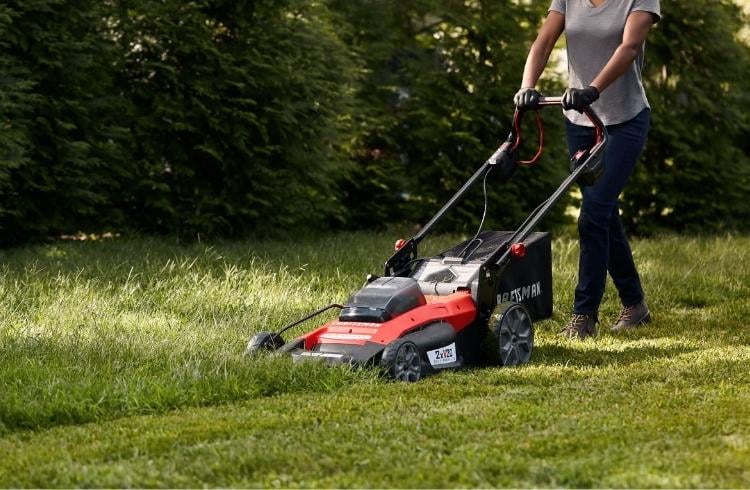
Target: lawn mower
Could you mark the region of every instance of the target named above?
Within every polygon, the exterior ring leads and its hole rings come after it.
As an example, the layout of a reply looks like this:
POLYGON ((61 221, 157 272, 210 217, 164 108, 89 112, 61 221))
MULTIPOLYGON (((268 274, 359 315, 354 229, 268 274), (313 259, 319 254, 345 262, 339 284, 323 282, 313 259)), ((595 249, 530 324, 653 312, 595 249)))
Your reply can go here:
MULTIPOLYGON (((550 197, 540 204, 515 231, 482 231, 487 208, 486 178, 496 168, 502 183, 510 179, 519 165, 534 165, 541 155, 543 147, 543 126, 539 111, 535 114, 539 131, 539 146, 535 156, 529 161, 517 161, 523 112, 516 111, 513 118, 513 128, 505 141, 440 210, 410 239, 396 241, 395 252, 386 262, 383 276, 368 275, 366 284, 342 304, 335 303, 317 310, 275 332, 259 332, 249 340, 246 353, 250 356, 267 350, 291 355, 295 360, 317 359, 329 363, 380 366, 387 375, 396 380, 414 382, 429 374, 490 361, 506 366, 527 363, 531 358, 534 342, 533 321, 549 318, 552 313, 551 239, 549 233, 533 230, 575 182, 589 186, 603 171, 603 155, 607 142, 607 131, 599 118, 589 106, 584 111, 596 129, 593 147, 580 149, 570 160, 570 173, 550 197), (447 213, 481 180, 484 190, 485 210, 476 236, 434 256, 418 257, 418 245, 447 213), (340 309, 338 317, 286 343, 282 336, 286 331, 331 309, 340 309)), ((562 105, 562 97, 541 98, 540 108, 562 105)))

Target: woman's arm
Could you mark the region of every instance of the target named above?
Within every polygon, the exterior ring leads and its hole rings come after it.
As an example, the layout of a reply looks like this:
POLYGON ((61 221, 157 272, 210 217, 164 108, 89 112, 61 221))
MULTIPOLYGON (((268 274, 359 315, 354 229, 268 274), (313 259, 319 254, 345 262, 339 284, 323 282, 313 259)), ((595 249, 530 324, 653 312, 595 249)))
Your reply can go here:
POLYGON ((622 42, 616 50, 606 65, 591 83, 590 85, 596 88, 600 93, 626 72, 633 61, 638 55, 654 21, 653 16, 650 12, 642 11, 633 11, 629 15, 626 21, 622 42))
POLYGON ((639 53, 641 49, 653 22, 653 16, 650 12, 642 11, 632 11, 627 18, 623 35, 623 40, 604 67, 587 88, 582 89, 568 88, 563 97, 562 104, 564 109, 572 109, 582 112, 584 108, 598 99, 600 94, 604 90, 625 73, 639 53))
POLYGON ((559 12, 551 10, 542 25, 536 39, 532 45, 529 52, 524 69, 521 88, 533 88, 543 72, 553 48, 558 39, 564 30, 565 16, 559 12))

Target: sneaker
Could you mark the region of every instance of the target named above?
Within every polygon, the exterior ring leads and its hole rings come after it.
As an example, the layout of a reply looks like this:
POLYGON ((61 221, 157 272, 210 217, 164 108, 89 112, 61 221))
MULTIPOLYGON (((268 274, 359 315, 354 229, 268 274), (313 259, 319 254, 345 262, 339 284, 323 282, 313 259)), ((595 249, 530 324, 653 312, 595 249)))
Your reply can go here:
POLYGON ((630 329, 635 328, 650 321, 650 312, 645 300, 635 305, 622 307, 619 317, 615 323, 611 328, 612 332, 617 332, 630 329))
POLYGON ((576 314, 572 314, 571 318, 561 331, 561 334, 570 339, 578 339, 582 340, 590 336, 597 336, 597 330, 596 323, 599 321, 594 317, 588 315, 576 314))

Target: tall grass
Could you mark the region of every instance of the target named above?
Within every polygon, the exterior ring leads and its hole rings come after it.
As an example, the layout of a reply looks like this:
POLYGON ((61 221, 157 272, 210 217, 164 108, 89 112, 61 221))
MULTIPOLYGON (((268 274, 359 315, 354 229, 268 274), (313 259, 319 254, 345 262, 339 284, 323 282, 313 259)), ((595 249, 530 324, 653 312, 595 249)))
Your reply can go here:
POLYGON ((207 405, 289 391, 324 390, 373 375, 306 366, 301 369, 280 358, 250 362, 242 356, 248 337, 256 331, 275 329, 318 305, 345 299, 377 257, 366 257, 364 250, 354 254, 336 248, 337 239, 295 244, 269 243, 177 246, 156 240, 141 239, 99 243, 64 243, 4 253, 0 270, 0 354, 2 365, 0 372, 0 431, 82 422, 126 414, 149 413, 187 405, 207 405))

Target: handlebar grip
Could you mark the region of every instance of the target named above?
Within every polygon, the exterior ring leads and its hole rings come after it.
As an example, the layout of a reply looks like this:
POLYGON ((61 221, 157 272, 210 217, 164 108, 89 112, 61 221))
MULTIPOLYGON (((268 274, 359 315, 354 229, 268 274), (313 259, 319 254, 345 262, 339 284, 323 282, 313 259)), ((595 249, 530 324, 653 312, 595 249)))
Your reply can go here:
POLYGON ((542 96, 539 100, 538 104, 539 106, 543 106, 562 105, 562 96, 554 96, 548 97, 542 96))

